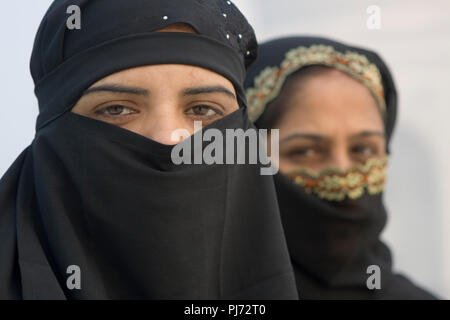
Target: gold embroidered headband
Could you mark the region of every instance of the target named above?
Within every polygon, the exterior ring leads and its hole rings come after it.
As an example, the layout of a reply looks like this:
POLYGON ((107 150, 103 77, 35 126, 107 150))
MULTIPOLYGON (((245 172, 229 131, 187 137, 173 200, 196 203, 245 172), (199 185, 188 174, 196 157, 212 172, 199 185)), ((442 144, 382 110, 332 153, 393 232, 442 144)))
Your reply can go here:
POLYGON ((324 45, 312 45, 309 47, 302 46, 290 50, 286 53, 285 57, 280 66, 268 67, 264 68, 254 81, 254 87, 250 87, 246 91, 248 106, 248 113, 251 121, 256 121, 264 111, 267 104, 272 100, 278 96, 287 77, 291 74, 305 66, 318 65, 326 65, 337 69, 351 76, 366 86, 377 101, 379 107, 383 114, 385 114, 386 108, 381 74, 376 65, 368 60, 366 56, 356 52, 350 51, 343 53, 335 50, 332 46, 324 45))

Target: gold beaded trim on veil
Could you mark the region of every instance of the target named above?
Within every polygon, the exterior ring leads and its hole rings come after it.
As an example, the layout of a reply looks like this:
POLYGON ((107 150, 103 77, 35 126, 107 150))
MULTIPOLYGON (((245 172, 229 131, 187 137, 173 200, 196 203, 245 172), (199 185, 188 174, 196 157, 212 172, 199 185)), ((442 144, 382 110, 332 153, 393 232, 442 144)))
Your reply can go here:
POLYGON ((342 201, 346 196, 351 199, 356 199, 363 195, 365 190, 372 195, 382 192, 384 188, 387 166, 388 155, 378 159, 374 158, 368 159, 365 163, 356 165, 344 170, 337 168, 327 168, 319 172, 309 169, 299 169, 286 174, 294 182, 303 188, 308 193, 314 194, 323 199, 331 201, 342 201))
POLYGON ((272 100, 278 96, 285 81, 288 76, 303 67, 314 65, 324 65, 333 67, 351 76, 366 86, 370 91, 376 100, 384 115, 386 108, 381 75, 376 65, 370 62, 364 55, 351 51, 347 51, 344 53, 336 51, 332 46, 324 45, 312 45, 309 47, 302 46, 290 50, 286 53, 285 58, 279 67, 273 67, 269 66, 262 70, 260 74, 254 79, 254 86, 246 90, 249 117, 251 121, 256 121, 263 112, 267 104, 272 100))

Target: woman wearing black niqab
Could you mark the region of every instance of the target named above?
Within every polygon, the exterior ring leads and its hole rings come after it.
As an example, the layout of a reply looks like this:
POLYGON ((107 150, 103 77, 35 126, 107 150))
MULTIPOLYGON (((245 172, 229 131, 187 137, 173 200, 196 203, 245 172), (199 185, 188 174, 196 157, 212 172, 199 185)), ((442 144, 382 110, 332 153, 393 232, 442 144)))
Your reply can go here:
POLYGON ((297 297, 294 278, 284 238, 271 177, 261 175, 258 165, 183 164, 175 165, 171 160, 172 147, 120 127, 70 112, 85 91, 94 83, 111 74, 139 66, 170 64, 196 66, 212 71, 233 83, 240 109, 208 125, 223 132, 227 128, 252 128, 247 116, 243 86, 245 69, 256 57, 256 42, 253 31, 236 7, 230 1, 178 0, 174 1, 142 0, 62 0, 53 2, 42 22, 36 38, 31 61, 31 69, 39 104, 36 134, 31 144, 18 158, 0 181, 0 299, 293 299, 297 297), (67 7, 77 5, 81 10, 81 29, 69 30, 66 25, 67 7), (152 32, 180 23, 191 27, 197 33, 173 32, 152 32), (253 192, 247 185, 258 185, 259 193, 253 192), (77 282, 72 276, 78 272, 81 281, 77 282))
POLYGON ((322 38, 310 37, 289 37, 272 40, 260 45, 258 59, 248 72, 246 82, 249 116, 258 128, 280 128, 280 173, 274 177, 282 220, 293 265, 300 299, 434 299, 432 295, 414 284, 406 278, 392 271, 390 250, 379 238, 388 218, 382 199, 387 156, 397 110, 397 93, 390 71, 380 57, 374 52, 322 38), (348 165, 348 159, 354 160, 355 165, 348 165), (375 122, 379 122, 380 130, 376 128, 375 122))

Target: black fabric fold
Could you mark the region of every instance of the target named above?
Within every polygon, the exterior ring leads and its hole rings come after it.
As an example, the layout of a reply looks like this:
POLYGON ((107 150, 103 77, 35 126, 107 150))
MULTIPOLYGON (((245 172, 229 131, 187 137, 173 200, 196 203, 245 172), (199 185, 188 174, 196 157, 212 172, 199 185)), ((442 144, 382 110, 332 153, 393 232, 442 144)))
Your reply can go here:
POLYGON ((415 285, 402 275, 396 274, 392 271, 392 257, 389 249, 379 238, 387 220, 386 212, 382 203, 382 194, 372 195, 365 195, 357 199, 346 199, 342 202, 329 202, 308 194, 297 185, 280 173, 275 176, 275 182, 281 215, 289 250, 295 272, 300 299, 312 300, 321 299, 382 299, 386 300, 407 299, 436 299, 433 295, 415 285), (367 272, 367 268, 372 265, 378 266, 380 270, 380 289, 369 290, 367 286, 367 280, 371 274, 367 272))
MULTIPOLYGON (((10 189, 0 203, 3 223, 2 243, 8 243, 8 250, 1 250, 2 271, 1 280, 11 283, 1 298, 45 299, 296 299, 296 289, 279 216, 272 177, 259 175, 259 165, 169 165, 171 146, 163 145, 121 128, 68 112, 38 132, 32 144, 0 182, 0 187, 10 189), (81 268, 81 290, 67 288, 67 269, 71 264, 81 268), (249 185, 258 186, 258 194, 249 189, 249 185)), ((251 126, 246 117, 245 108, 239 110, 205 128, 216 128, 223 131, 227 128, 239 127, 245 130, 251 126)))

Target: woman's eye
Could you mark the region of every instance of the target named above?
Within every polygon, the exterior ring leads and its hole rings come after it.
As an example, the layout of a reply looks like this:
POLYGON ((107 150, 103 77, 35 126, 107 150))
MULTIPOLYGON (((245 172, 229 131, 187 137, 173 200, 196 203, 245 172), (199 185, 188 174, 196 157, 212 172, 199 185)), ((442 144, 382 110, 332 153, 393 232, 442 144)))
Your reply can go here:
POLYGON ((315 149, 316 148, 298 148, 300 149, 291 150, 293 151, 289 152, 289 156, 295 158, 310 158, 315 157, 319 155, 320 151, 315 149))
POLYGON ((222 115, 223 113, 219 111, 212 107, 205 105, 201 105, 190 108, 186 112, 186 114, 191 115, 198 116, 211 117, 217 115, 222 115))
POLYGON ((351 149, 352 153, 362 156, 368 157, 366 156, 371 156, 377 153, 377 151, 373 148, 369 146, 359 145, 360 146, 356 146, 351 149))
POLYGON ((115 116, 120 116, 132 114, 137 113, 136 111, 130 108, 124 106, 118 105, 112 105, 107 107, 106 107, 96 111, 94 112, 98 115, 115 116))

